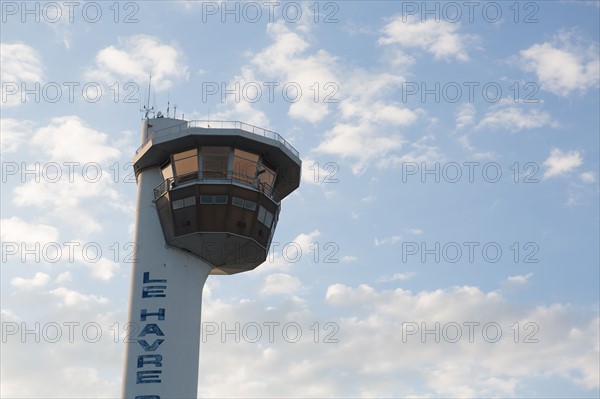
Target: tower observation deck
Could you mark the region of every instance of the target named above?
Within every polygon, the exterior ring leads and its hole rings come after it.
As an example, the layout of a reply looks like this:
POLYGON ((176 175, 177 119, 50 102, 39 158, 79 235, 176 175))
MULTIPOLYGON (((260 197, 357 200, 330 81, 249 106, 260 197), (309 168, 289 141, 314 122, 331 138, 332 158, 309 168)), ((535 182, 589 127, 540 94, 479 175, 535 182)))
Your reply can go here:
POLYGON ((133 399, 196 398, 198 385, 202 289, 208 274, 233 274, 254 269, 266 260, 281 211, 281 201, 300 185, 301 163, 298 151, 276 133, 241 122, 207 121, 185 121, 180 119, 159 117, 145 120, 142 125, 142 144, 133 159, 138 188, 136 210, 135 240, 123 385, 123 398, 133 399))
POLYGON ((149 119, 142 127, 143 144, 138 150, 134 160, 134 168, 137 175, 147 168, 160 167, 163 180, 154 190, 154 198, 166 244, 191 253, 201 258, 214 267, 210 274, 232 274, 253 269, 265 261, 279 216, 281 200, 298 187, 300 183, 301 160, 297 151, 277 133, 240 122, 208 121, 185 121, 168 118, 149 119))

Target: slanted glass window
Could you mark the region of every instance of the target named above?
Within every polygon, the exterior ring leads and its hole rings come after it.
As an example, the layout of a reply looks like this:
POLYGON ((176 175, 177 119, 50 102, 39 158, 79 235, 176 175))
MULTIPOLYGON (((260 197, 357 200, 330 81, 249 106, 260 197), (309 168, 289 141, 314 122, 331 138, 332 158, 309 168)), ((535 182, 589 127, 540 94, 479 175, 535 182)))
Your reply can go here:
POLYGON ((248 200, 244 200, 244 208, 247 209, 252 210, 252 211, 256 210, 256 202, 248 200))
POLYGON ((257 169, 259 156, 255 154, 235 148, 234 151, 234 163, 233 165, 234 179, 245 183, 252 184, 257 180, 257 169))
POLYGON ((259 190, 265 194, 270 195, 272 191, 273 185, 275 178, 275 173, 274 169, 268 166, 265 163, 261 163, 258 167, 257 173, 260 184, 259 190))
POLYGON ((184 203, 183 199, 178 199, 180 200, 175 200, 172 202, 172 206, 174 210, 179 209, 184 207, 184 203))
POLYGON ((225 195, 216 195, 218 196, 214 196, 214 204, 220 205, 224 205, 227 204, 228 197, 225 195))
POLYGON ((253 211, 256 210, 256 202, 249 200, 245 200, 241 198, 233 196, 232 200, 232 204, 235 206, 251 210, 253 211))
POLYGON ((162 166, 161 171, 162 175, 164 180, 166 180, 173 177, 173 171, 172 166, 170 162, 167 162, 166 164, 162 166))
POLYGON ((180 183, 185 181, 194 180, 197 178, 198 166, 198 158, 197 149, 190 150, 179 153, 173 155, 173 159, 175 166, 175 171, 177 178, 177 182, 180 183))
POLYGON ((202 160, 202 169, 203 177, 209 179, 222 179, 227 178, 229 161, 230 147, 204 146, 201 148, 202 160))
POLYGON ((193 196, 189 197, 187 197, 182 199, 174 200, 172 203, 173 210, 178 209, 185 207, 192 206, 196 204, 196 198, 193 196))
POLYGON ((196 204, 196 200, 195 196, 191 196, 193 197, 188 197, 183 199, 184 203, 184 207, 191 206, 196 204))
POLYGON ((213 196, 209 195, 201 195, 200 198, 200 204, 213 204, 213 196))
POLYGON ((274 217, 273 213, 272 213, 265 208, 261 206, 259 206, 258 220, 270 229, 272 225, 274 217))
POLYGON ((264 224, 264 222, 267 210, 264 207, 260 206, 259 208, 258 217, 257 217, 260 222, 264 224))
POLYGON ((244 208, 244 199, 242 199, 238 197, 233 196, 232 199, 232 204, 235 206, 244 208))
POLYGON ((274 217, 274 214, 268 211, 267 212, 265 219, 265 223, 264 224, 269 228, 273 227, 272 226, 273 221, 274 217))
POLYGON ((228 197, 225 195, 201 195, 200 198, 200 204, 205 204, 226 205, 228 197))

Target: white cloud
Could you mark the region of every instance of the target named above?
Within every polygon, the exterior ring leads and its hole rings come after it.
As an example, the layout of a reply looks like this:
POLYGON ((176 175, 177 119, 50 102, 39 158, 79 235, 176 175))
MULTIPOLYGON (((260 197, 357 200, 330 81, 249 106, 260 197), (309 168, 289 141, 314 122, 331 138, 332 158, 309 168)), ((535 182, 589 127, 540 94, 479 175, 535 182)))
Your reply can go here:
POLYGON ((265 112, 253 106, 252 103, 245 101, 236 102, 232 100, 224 103, 223 106, 229 109, 222 109, 222 107, 208 118, 209 117, 204 117, 201 119, 210 120, 221 120, 225 121, 232 120, 240 120, 246 123, 263 128, 269 129, 270 125, 270 121, 265 112))
POLYGON ((2 322, 16 322, 21 321, 21 318, 16 315, 11 309, 6 309, 2 308, 4 309, 0 309, 0 314, 2 322))
POLYGON ((348 305, 360 303, 370 295, 372 295, 375 291, 373 288, 365 284, 360 284, 355 290, 342 284, 334 284, 329 286, 326 292, 325 297, 326 302, 333 304, 341 304, 346 299, 348 305))
POLYGON ((527 283, 529 280, 533 275, 533 273, 529 273, 525 275, 516 275, 507 277, 506 282, 506 283, 514 285, 521 285, 527 283))
POLYGON ((308 157, 304 157, 302 163, 302 169, 301 178, 302 184, 306 184, 315 185, 320 187, 326 199, 330 199, 336 197, 337 191, 331 189, 339 182, 339 166, 337 163, 329 161, 320 162, 308 157))
MULTIPOLYGON (((325 376, 327 365, 322 362, 318 353, 331 350, 336 344, 315 344, 315 339, 321 343, 328 336, 339 339, 340 332, 332 333, 333 325, 327 329, 323 326, 330 320, 324 320, 309 309, 306 302, 295 297, 288 297, 281 301, 274 301, 266 310, 263 303, 251 300, 243 300, 230 303, 218 301, 203 304, 203 321, 216 323, 220 328, 226 323, 227 328, 231 328, 238 321, 243 335, 244 327, 252 323, 258 324, 261 328, 260 342, 253 344, 242 338, 239 344, 234 343, 232 339, 222 340, 219 334, 207 337, 206 342, 202 344, 201 364, 219 364, 232 371, 225 375, 216 368, 207 368, 200 376, 198 397, 287 397, 292 389, 298 397, 335 397, 337 383, 325 376), (286 337, 293 338, 297 331, 292 328, 287 329, 286 335, 282 334, 285 325, 293 327, 293 323, 301 328, 301 338, 295 343, 285 341, 286 337), (275 323, 271 342, 269 342, 267 329, 263 323, 275 323), (243 367, 235 367, 236 360, 242 362, 243 367), (320 330, 314 336, 311 328, 320 330)), ((248 329, 248 337, 256 330, 248 329)))
POLYGON ((266 113, 258 108, 255 103, 251 102, 261 94, 264 98, 268 97, 267 89, 261 92, 252 92, 250 89, 244 90, 244 87, 251 88, 256 87, 256 84, 263 85, 255 76, 254 71, 250 68, 245 66, 241 68, 241 74, 235 76, 227 83, 227 89, 234 90, 240 95, 238 99, 233 95, 225 95, 225 102, 220 101, 217 112, 202 117, 202 119, 211 120, 240 120, 250 124, 264 128, 270 128, 270 121, 266 113))
POLYGON ((394 103, 389 103, 369 97, 369 93, 364 92, 360 94, 343 100, 340 106, 343 120, 338 121, 332 129, 326 132, 323 140, 314 150, 318 153, 334 155, 344 159, 349 159, 353 162, 352 167, 353 174, 361 174, 372 163, 377 163, 381 166, 386 164, 394 157, 394 153, 402 148, 406 141, 398 131, 413 124, 418 119, 418 112, 413 111, 394 103))
MULTIPOLYGON (((351 287, 336 283, 328 288, 325 298, 327 303, 337 308, 351 311, 352 317, 344 320, 339 329, 348 333, 344 335, 344 354, 337 350, 340 370, 350 371, 344 364, 360 364, 368 377, 399 376, 410 370, 411 377, 396 379, 392 386, 382 387, 377 396, 398 396, 409 387, 424 395, 433 392, 434 396, 455 397, 524 396, 523 387, 540 376, 555 376, 582 387, 593 390, 598 389, 598 318, 575 325, 568 319, 572 316, 569 308, 559 304, 535 307, 523 307, 510 303, 497 292, 484 292, 475 287, 463 287, 415 293, 401 289, 379 291, 367 285, 351 287), (490 344, 483 339, 482 327, 489 322, 497 323, 503 333, 500 341, 490 344), (445 339, 452 335, 443 333, 444 326, 457 323, 462 328, 462 335, 458 342, 452 343, 445 339), (524 343, 524 334, 519 335, 517 344, 509 332, 517 322, 520 332, 538 330, 528 338, 538 339, 537 343, 524 343), (439 343, 435 343, 435 336, 431 334, 423 338, 423 324, 433 331, 436 322, 440 324, 439 343), (477 322, 473 342, 469 342, 466 322, 477 322), (405 362, 398 363, 389 355, 402 352, 405 362), (414 335, 408 335, 407 322, 418 329, 414 335), (364 348, 353 353, 348 348, 364 348), (456 356, 460 356, 460 365, 456 365, 456 356), (565 358, 570 359, 567 366, 565 358)), ((363 385, 372 389, 376 388, 365 381, 363 385)))
POLYGON ((13 203, 19 207, 35 206, 45 210, 53 210, 46 215, 57 221, 71 225, 83 234, 87 234, 103 230, 98 218, 114 209, 129 212, 133 211, 133 206, 127 202, 117 190, 111 176, 104 171, 97 181, 89 179, 80 174, 72 174, 72 182, 64 178, 58 182, 54 183, 47 179, 42 179, 38 182, 30 180, 20 185, 13 190, 13 203))
MULTIPOLYGON (((52 226, 28 223, 16 217, 7 218, 0 220, 2 226, 1 237, 3 244, 3 249, 19 252, 24 248, 30 251, 34 250, 38 257, 43 256, 49 259, 71 259, 89 268, 94 278, 104 281, 112 279, 119 268, 119 264, 101 255, 101 245, 91 242, 87 243, 80 240, 70 240, 68 249, 64 242, 58 243, 58 230, 52 226), (66 252, 71 253, 69 248, 74 248, 72 254, 67 257, 66 252), (46 249, 46 244, 53 244, 46 249)), ((42 273, 37 273, 34 279, 28 280, 18 277, 11 282, 14 286, 23 287, 29 285, 36 286, 35 283, 48 282, 49 276, 42 273)), ((55 281, 59 283, 67 282, 72 280, 72 275, 68 271, 60 274, 55 281)), ((24 259, 34 259, 28 254, 24 259)))
POLYGON ((474 38, 471 36, 459 33, 459 24, 445 21, 438 21, 432 20, 420 21, 416 16, 409 16, 401 15, 396 17, 383 28, 384 36, 379 39, 378 44, 385 45, 397 44, 403 47, 412 48, 419 48, 428 52, 434 55, 436 59, 449 59, 454 58, 460 61, 466 61, 470 59, 466 49, 466 44, 474 38))
POLYGON ((73 281, 72 280, 72 273, 69 271, 65 271, 67 272, 60 273, 56 278, 54 281, 55 283, 60 284, 62 284, 73 281))
POLYGON ((50 280, 50 277, 47 273, 37 272, 33 277, 29 279, 20 277, 16 277, 12 278, 10 282, 12 286, 25 289, 29 289, 46 286, 50 280))
MULTIPOLYGON (((125 318, 122 312, 101 312, 105 305, 94 301, 66 306, 61 295, 47 294, 43 297, 38 297, 32 306, 35 316, 23 317, 17 328, 26 328, 31 331, 22 337, 20 331, 13 335, 3 336, 2 353, 2 397, 17 398, 113 398, 119 396, 124 350, 122 344, 117 344, 115 334, 121 327, 125 318), (57 313, 57 297, 62 308, 57 313), (37 333, 33 323, 38 324, 37 333)), ((2 313, 3 324, 6 321, 3 308, 2 313)))
POLYGON ((102 254, 101 246, 99 244, 91 242, 87 243, 80 240, 73 240, 71 245, 77 248, 73 253, 73 260, 89 268, 93 278, 104 281, 108 281, 112 279, 119 268, 119 264, 105 257, 101 256, 102 254))
POLYGON ((80 292, 68 289, 64 287, 60 287, 53 290, 49 291, 49 294, 58 298, 61 300, 61 306, 72 307, 78 307, 85 308, 90 305, 102 304, 106 304, 109 302, 107 298, 90 294, 84 294, 80 292))
POLYGON ((116 158, 120 156, 120 150, 107 144, 108 135, 89 126, 77 116, 64 116, 52 118, 51 123, 47 126, 37 129, 31 141, 33 145, 39 147, 52 161, 73 162, 79 162, 83 164, 92 162, 101 163, 116 158))
POLYGON ((24 138, 32 135, 33 127, 33 122, 26 120, 20 120, 9 118, 2 118, 0 121, 0 129, 1 133, 0 138, 0 151, 4 154, 15 152, 23 142, 24 138))
POLYGON ((50 6, 46 12, 48 13, 47 18, 51 20, 57 20, 59 21, 48 24, 53 31, 56 37, 64 46, 68 50, 70 49, 73 36, 74 36, 75 32, 73 23, 69 21, 69 18, 62 14, 61 8, 57 7, 55 11, 50 6))
POLYGON ((293 241, 293 242, 297 244, 301 247, 303 251, 308 251, 310 247, 315 241, 316 238, 321 235, 320 231, 316 230, 311 231, 313 232, 299 234, 293 241))
POLYGON ((253 274, 271 273, 285 271, 303 259, 311 259, 314 249, 310 248, 321 234, 317 229, 311 232, 307 233, 302 233, 297 236, 290 242, 281 242, 273 241, 267 260, 253 271, 253 274))
MULTIPOLYGON (((316 154, 334 155, 352 161, 352 172, 359 175, 372 163, 384 159, 391 153, 401 148, 404 142, 399 130, 415 123, 423 111, 408 109, 398 102, 385 100, 386 96, 395 94, 394 89, 406 81, 403 77, 398 75, 396 67, 393 73, 365 71, 359 68, 348 68, 338 59, 322 49, 311 50, 311 24, 304 21, 293 30, 281 21, 268 24, 267 32, 273 41, 270 45, 253 54, 251 64, 241 68, 241 74, 228 84, 255 82, 261 84, 271 80, 281 84, 298 83, 304 92, 299 101, 289 105, 289 115, 293 118, 314 123, 321 121, 331 112, 330 108, 335 107, 338 112, 333 128, 326 132, 321 143, 311 150, 316 154), (336 92, 344 87, 352 87, 352 92, 336 92), (333 92, 332 103, 325 102, 325 97, 333 92), (319 95, 315 93, 315 83, 319 88, 319 95)), ((241 111, 243 115, 264 115, 246 100, 236 103, 228 100, 230 110, 217 112, 220 118, 227 118, 241 111)), ((275 90, 280 94, 282 86, 275 90)), ((267 122, 262 120, 254 124, 267 122)))
POLYGON ((456 116, 456 123, 457 129, 462 129, 474 123, 476 113, 475 106, 469 103, 466 103, 461 105, 458 112, 456 116))
MULTIPOLYGON (((293 30, 281 20, 267 24, 267 35, 271 38, 271 43, 258 51, 249 54, 250 63, 241 67, 240 72, 227 82, 227 89, 236 91, 239 98, 232 94, 226 95, 211 119, 240 119, 261 127, 269 127, 269 120, 265 113, 257 107, 261 104, 269 102, 283 103, 288 109, 288 114, 291 118, 314 123, 321 121, 330 113, 330 107, 339 97, 338 91, 340 87, 335 57, 323 50, 311 51, 311 45, 308 38, 311 28, 308 6, 302 6, 303 17, 295 25, 293 30), (301 93, 296 90, 299 86, 301 93), (260 92, 255 91, 256 86, 260 92)), ((266 9, 262 12, 271 12, 266 9)))
MULTIPOLYGON (((313 53, 309 52, 310 44, 301 34, 308 26, 302 25, 298 32, 292 31, 282 20, 267 25, 267 32, 274 43, 254 55, 252 63, 266 79, 278 81, 281 85, 276 88, 276 93, 281 93, 284 84, 298 84, 302 91, 301 95, 296 95, 292 88, 289 92, 289 97, 299 99, 290 105, 288 113, 290 117, 315 123, 321 121, 329 112, 329 103, 325 103, 325 97, 337 91, 340 86, 335 72, 336 68, 336 59, 323 49, 313 53)), ((332 95, 331 99, 339 98, 332 95)))
POLYGON ((346 255, 341 258, 340 261, 344 263, 354 262, 358 260, 358 257, 356 256, 350 255, 346 255))
POLYGON ((41 84, 44 77, 44 72, 43 63, 39 54, 33 47, 22 43, 0 43, 0 57, 2 60, 2 67, 0 70, 0 80, 3 82, 0 94, 3 106, 13 106, 21 104, 20 86, 22 82, 26 83, 27 87, 31 89, 36 83, 41 84), (5 92, 6 88, 14 89, 14 83, 18 86, 16 94, 11 94, 11 91, 5 92))
POLYGON ((377 200, 377 197, 374 195, 371 194, 365 197, 361 198, 361 202, 365 203, 369 203, 373 202, 377 200))
POLYGON ((417 61, 415 57, 407 54, 399 49, 395 49, 395 51, 392 56, 390 60, 390 64, 394 67, 400 70, 404 70, 408 71, 417 61))
POLYGON ((535 44, 520 52, 520 64, 523 69, 535 73, 543 89, 560 96, 567 96, 576 91, 582 93, 599 86, 600 78, 600 58, 598 54, 598 43, 587 44, 573 32, 561 31, 554 37, 552 41, 539 44, 535 44))
POLYGON ((53 211, 45 213, 47 217, 61 223, 71 224, 83 234, 101 230, 97 217, 111 209, 133 212, 133 204, 126 201, 117 190, 117 183, 115 175, 102 169, 102 164, 118 158, 122 152, 115 146, 124 145, 124 141, 117 141, 114 146, 108 143, 108 135, 89 126, 77 116, 54 117, 48 125, 37 129, 30 141, 50 162, 37 162, 22 168, 36 171, 36 177, 21 184, 13 190, 12 202, 18 206, 36 206, 42 209, 53 211))
POLYGON ((87 79, 98 80, 110 85, 117 81, 124 82, 128 80, 136 82, 147 82, 150 75, 152 75, 152 89, 156 91, 165 91, 171 88, 176 81, 188 80, 188 66, 184 63, 182 51, 174 44, 164 44, 156 37, 145 35, 136 35, 131 37, 120 38, 118 46, 109 46, 99 51, 95 58, 95 65, 85 73, 87 79))
POLYGON ((38 243, 42 246, 47 243, 58 241, 59 233, 58 229, 52 226, 44 224, 29 223, 13 215, 12 217, 0 220, 2 227, 0 234, 1 239, 4 243, 8 242, 34 244, 38 243))
POLYGON ((401 281, 405 281, 409 279, 414 276, 415 272, 408 272, 404 273, 394 273, 393 275, 389 276, 383 276, 381 277, 376 281, 381 282, 388 282, 401 281))
POLYGON ((353 173, 358 174, 362 173, 370 163, 384 157, 390 152, 402 148, 403 140, 400 135, 387 136, 381 133, 377 126, 366 121, 362 123, 339 123, 332 129, 325 134, 325 139, 317 146, 316 151, 320 153, 335 155, 344 158, 350 158, 355 160, 352 168, 353 173))
POLYGON ((339 115, 333 128, 326 132, 322 141, 314 150, 317 153, 333 155, 351 161, 353 173, 360 174, 371 164, 386 164, 403 146, 406 142, 401 133, 416 122, 425 113, 420 109, 412 110, 395 101, 389 101, 384 98, 393 93, 395 88, 401 86, 404 77, 387 73, 374 73, 358 69, 348 72, 343 81, 343 87, 352 87, 353 91, 341 99, 339 106, 339 115))
POLYGON ((396 167, 408 162, 417 163, 433 163, 443 161, 443 156, 440 151, 438 146, 430 144, 436 142, 436 137, 432 134, 426 134, 417 139, 416 141, 410 144, 409 148, 410 150, 401 155, 392 155, 384 159, 382 159, 377 163, 381 167, 396 167))
POLYGON ((390 244, 392 245, 402 240, 402 236, 398 235, 394 235, 380 240, 376 237, 375 236, 374 243, 376 247, 380 246, 390 244))
POLYGON ((585 183, 593 183, 596 181, 595 174, 593 171, 588 171, 586 172, 582 172, 579 176, 581 181, 585 183))
MULTIPOLYGON (((204 297, 202 321, 218 328, 217 335, 203 336, 200 367, 219 363, 220 367, 204 367, 199 375, 199 397, 285 397, 292 391, 300 397, 498 397, 547 396, 549 391, 538 379, 555 379, 569 388, 588 390, 591 396, 598 390, 599 320, 596 315, 582 316, 579 310, 560 304, 525 306, 509 301, 498 292, 485 292, 476 287, 457 287, 412 293, 404 289, 379 290, 367 285, 351 286, 332 284, 327 289, 324 302, 305 301, 294 295, 270 300, 268 308, 262 301, 238 298, 230 301, 204 297), (485 342, 482 327, 491 321, 499 324, 503 334, 497 343, 485 342), (434 331, 436 322, 440 323, 439 343, 435 343, 435 333, 430 333, 422 343, 421 322, 434 331), (450 323, 456 323, 462 328, 462 336, 456 344, 445 341, 453 333, 450 323), (415 335, 407 335, 406 323, 415 323, 419 329, 415 335), (472 343, 465 322, 476 322, 472 343), (296 333, 293 323, 302 330, 298 342, 290 342, 296 333), (520 332, 518 343, 514 342, 515 322, 520 332), (538 343, 524 343, 525 337, 538 339, 538 343), (235 322, 240 325, 236 343, 235 322), (273 326, 272 335, 265 322, 273 326), (398 353, 402 353, 402 362, 398 362, 398 353), (249 342, 256 336, 259 342, 249 342)), ((51 292, 70 313, 69 321, 80 320, 75 343, 53 344, 20 345, 18 336, 3 346, 3 361, 11 364, 3 381, 3 393, 7 396, 45 397, 49 391, 61 397, 84 397, 92 391, 95 397, 118 397, 123 348, 113 342, 114 320, 112 315, 89 319, 107 304, 104 298, 60 288, 51 292), (101 341, 92 345, 85 343, 79 334, 84 323, 97 320, 105 333, 101 341), (53 351, 60 351, 61 357, 53 363, 45 361, 53 351), (17 385, 35 377, 41 384, 17 385), (88 353, 94 364, 82 360, 81 353, 88 353), (73 312, 81 315, 80 319, 72 319, 73 312)), ((7 320, 9 312, 3 308, 2 319, 7 320)))
POLYGON ((3 253, 3 258, 28 262, 32 261, 39 263, 42 258, 47 256, 50 259, 56 259, 56 248, 60 245, 57 243, 59 236, 59 231, 56 227, 45 224, 37 223, 30 223, 14 216, 0 220, 0 239, 2 242, 3 253))
POLYGON ((416 112, 403 108, 401 103, 382 101, 387 96, 397 94, 397 90, 406 82, 406 78, 400 74, 384 72, 373 72, 362 69, 354 69, 346 72, 344 80, 344 87, 352 87, 352 91, 348 93, 339 104, 342 120, 368 120, 375 123, 381 119, 387 124, 399 126, 407 126, 415 122, 418 116, 416 112))
POLYGON ((292 276, 288 274, 279 273, 277 274, 271 274, 267 276, 263 285, 260 291, 260 295, 269 295, 284 294, 291 295, 301 289, 302 285, 300 280, 296 277, 292 276))
POLYGON ((513 132, 538 128, 546 126, 557 127, 557 124, 547 112, 535 108, 527 107, 523 104, 514 104, 510 105, 510 102, 499 102, 488 110, 477 125, 477 129, 490 129, 494 130, 501 129, 507 130, 513 132))
POLYGON ((43 69, 43 63, 37 51, 33 47, 20 43, 7 44, 9 43, 0 43, 0 55, 3 61, 2 66, 1 78, 3 82, 18 82, 23 81, 32 82, 40 82, 43 78, 44 74, 43 69))
POLYGON ((119 263, 116 263, 107 258, 103 257, 96 262, 90 262, 86 261, 86 265, 91 269, 92 275, 95 278, 104 281, 109 281, 114 277, 116 272, 119 268, 119 263))
POLYGON ((565 153, 558 148, 552 148, 550 155, 543 163, 547 169, 544 173, 543 178, 549 178, 561 176, 567 174, 582 165, 583 161, 581 154, 577 151, 570 151, 565 153))

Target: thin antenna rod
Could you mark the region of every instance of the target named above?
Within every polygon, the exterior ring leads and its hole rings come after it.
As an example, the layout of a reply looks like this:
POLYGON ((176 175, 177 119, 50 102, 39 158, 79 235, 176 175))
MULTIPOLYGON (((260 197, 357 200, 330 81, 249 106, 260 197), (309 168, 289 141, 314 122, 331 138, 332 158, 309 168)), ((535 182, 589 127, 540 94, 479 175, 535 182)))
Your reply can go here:
POLYGON ((208 122, 207 124, 209 129, 210 127, 210 109, 209 107, 208 118, 208 122))
POLYGON ((147 121, 149 119, 149 115, 154 112, 154 106, 150 108, 150 104, 151 84, 151 76, 150 74, 149 81, 148 92, 147 103, 140 111, 145 113, 144 117, 147 121))
POLYGON ((147 100, 147 104, 146 109, 149 110, 150 106, 150 100, 151 84, 151 76, 150 74, 149 81, 148 96, 147 100))

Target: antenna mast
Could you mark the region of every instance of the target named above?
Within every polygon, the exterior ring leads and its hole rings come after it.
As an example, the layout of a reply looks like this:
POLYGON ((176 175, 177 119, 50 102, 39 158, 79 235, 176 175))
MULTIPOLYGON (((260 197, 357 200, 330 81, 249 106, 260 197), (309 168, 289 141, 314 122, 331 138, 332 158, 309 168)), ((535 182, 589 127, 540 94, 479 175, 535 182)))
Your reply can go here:
POLYGON ((150 74, 149 80, 148 95, 147 100, 147 104, 143 106, 143 107, 140 111, 145 113, 144 115, 144 119, 149 119, 149 115, 154 113, 154 106, 150 107, 150 103, 151 83, 151 76, 150 74))
POLYGON ((169 118, 170 104, 170 90, 168 96, 167 111, 167 118, 169 118))

